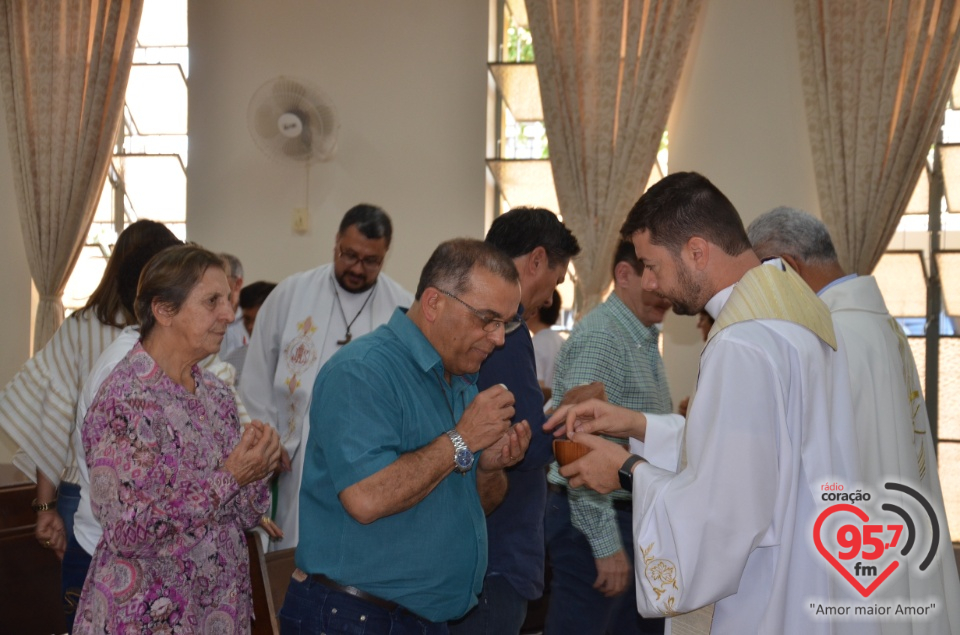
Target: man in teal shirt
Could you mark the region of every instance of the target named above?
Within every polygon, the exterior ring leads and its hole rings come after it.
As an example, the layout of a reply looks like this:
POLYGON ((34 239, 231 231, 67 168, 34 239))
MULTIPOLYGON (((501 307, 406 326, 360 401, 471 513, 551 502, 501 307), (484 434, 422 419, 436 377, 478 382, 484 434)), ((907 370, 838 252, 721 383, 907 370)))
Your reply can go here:
POLYGON ((283 632, 339 633, 362 627, 369 633, 447 633, 445 621, 459 617, 475 604, 486 568, 487 541, 484 514, 497 506, 507 489, 504 469, 520 461, 529 443, 530 430, 525 421, 511 427, 514 396, 501 384, 478 394, 475 383, 480 364, 518 323, 516 312, 521 292, 513 261, 482 241, 462 239, 441 243, 424 268, 413 304, 406 314, 397 309, 388 324, 344 347, 320 371, 314 389, 300 500, 300 541, 296 554, 297 568, 279 617, 283 632))

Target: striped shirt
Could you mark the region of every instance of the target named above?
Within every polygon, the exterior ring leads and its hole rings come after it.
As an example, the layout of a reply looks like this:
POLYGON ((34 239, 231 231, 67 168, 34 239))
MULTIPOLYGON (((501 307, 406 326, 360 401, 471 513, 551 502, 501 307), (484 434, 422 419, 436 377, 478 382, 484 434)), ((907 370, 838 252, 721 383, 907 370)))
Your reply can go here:
MULTIPOLYGON (((658 347, 660 330, 655 326, 646 327, 614 293, 607 300, 592 311, 578 323, 558 354, 553 385, 552 405, 556 407, 569 389, 595 381, 602 382, 609 402, 632 410, 660 414, 672 412, 672 404, 665 371, 658 347)), ((613 506, 613 500, 630 500, 630 494, 620 488, 605 496, 585 487, 568 490, 572 525, 586 535, 595 558, 608 557, 623 549, 613 506)), ((567 480, 560 475, 555 461, 550 467, 548 478, 551 483, 567 487, 567 480)), ((610 439, 622 443, 620 439, 610 439)))
MULTIPOLYGON (((66 319, 44 348, 28 360, 0 394, 0 426, 20 447, 13 460, 16 466, 35 482, 37 468, 56 486, 62 481, 75 484, 79 483, 76 452, 71 442, 78 398, 91 369, 104 350, 120 335, 121 329, 101 323, 92 311, 78 311, 66 319)), ((212 372, 233 388, 235 370, 214 355, 200 362, 201 367, 212 372)), ((249 422, 249 416, 237 397, 241 422, 249 422)))
POLYGON ((71 483, 78 483, 76 460, 70 440, 78 397, 92 366, 102 352, 120 333, 122 329, 102 324, 91 311, 80 311, 66 319, 44 348, 27 361, 19 372, 0 394, 0 426, 21 448, 14 457, 14 464, 34 481, 37 468, 56 485, 62 480, 71 483))

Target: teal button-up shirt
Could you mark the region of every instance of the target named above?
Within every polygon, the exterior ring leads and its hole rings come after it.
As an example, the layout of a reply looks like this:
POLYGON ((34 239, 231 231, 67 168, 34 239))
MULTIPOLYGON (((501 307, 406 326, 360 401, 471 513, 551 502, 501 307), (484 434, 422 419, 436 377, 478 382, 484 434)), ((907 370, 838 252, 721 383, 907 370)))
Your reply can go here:
POLYGON ((397 309, 387 324, 345 346, 324 365, 316 379, 310 411, 310 425, 300 497, 300 538, 296 553, 297 566, 308 574, 320 573, 344 585, 352 585, 381 598, 393 601, 426 619, 439 622, 459 618, 475 605, 487 564, 486 525, 476 486, 476 469, 465 475, 451 473, 425 498, 410 509, 364 525, 354 520, 340 504, 338 493, 395 462, 402 454, 420 449, 453 427, 477 393, 476 375, 454 376, 447 385, 440 355, 402 310, 397 309))

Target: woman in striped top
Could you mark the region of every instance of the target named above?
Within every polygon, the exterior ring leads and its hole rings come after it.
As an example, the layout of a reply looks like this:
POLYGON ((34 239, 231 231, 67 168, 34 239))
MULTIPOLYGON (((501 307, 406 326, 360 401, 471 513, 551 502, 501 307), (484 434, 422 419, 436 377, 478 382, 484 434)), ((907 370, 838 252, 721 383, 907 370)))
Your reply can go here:
POLYGON ((73 537, 73 516, 79 502, 77 460, 70 441, 79 394, 94 362, 127 325, 137 323, 133 308, 140 271, 151 257, 165 248, 181 242, 162 223, 142 219, 128 226, 119 236, 100 283, 84 307, 68 317, 46 345, 28 361, 0 394, 0 426, 20 447, 13 463, 38 484, 33 507, 37 513, 36 538, 45 547, 53 550, 64 563, 61 582, 68 629, 72 626, 73 615, 90 559, 73 537))

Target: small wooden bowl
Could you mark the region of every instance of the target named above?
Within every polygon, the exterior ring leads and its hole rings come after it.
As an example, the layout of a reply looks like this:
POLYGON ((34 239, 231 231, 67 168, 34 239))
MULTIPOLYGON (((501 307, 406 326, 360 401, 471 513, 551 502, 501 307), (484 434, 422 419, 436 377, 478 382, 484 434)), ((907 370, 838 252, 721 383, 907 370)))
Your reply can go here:
POLYGON ((586 446, 581 444, 567 439, 555 439, 553 442, 553 448, 555 456, 559 465, 563 466, 576 460, 587 454, 591 450, 586 446))

